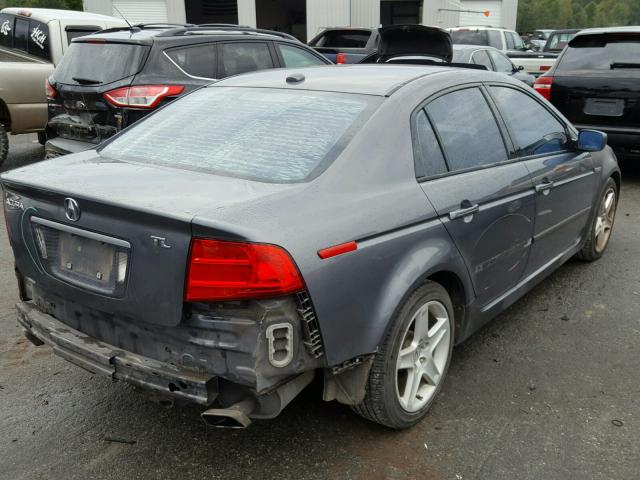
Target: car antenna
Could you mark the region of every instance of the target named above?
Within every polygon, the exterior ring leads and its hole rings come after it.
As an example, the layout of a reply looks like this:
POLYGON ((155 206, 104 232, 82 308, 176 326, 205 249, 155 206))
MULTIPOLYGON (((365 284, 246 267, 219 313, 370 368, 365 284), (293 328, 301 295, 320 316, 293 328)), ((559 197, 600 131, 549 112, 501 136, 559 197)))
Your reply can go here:
POLYGON ((122 17, 129 27, 131 33, 134 33, 134 28, 133 26, 119 10, 115 5, 112 5, 113 9, 122 17))

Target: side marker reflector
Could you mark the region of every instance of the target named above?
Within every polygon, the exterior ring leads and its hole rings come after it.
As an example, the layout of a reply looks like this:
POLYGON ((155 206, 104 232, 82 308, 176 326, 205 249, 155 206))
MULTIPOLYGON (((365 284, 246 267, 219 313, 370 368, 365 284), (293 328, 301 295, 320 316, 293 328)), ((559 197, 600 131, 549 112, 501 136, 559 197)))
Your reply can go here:
POLYGON ((354 241, 349 242, 337 245, 320 250, 317 253, 320 259, 325 259, 330 258, 339 255, 353 251, 357 250, 357 243, 354 241))

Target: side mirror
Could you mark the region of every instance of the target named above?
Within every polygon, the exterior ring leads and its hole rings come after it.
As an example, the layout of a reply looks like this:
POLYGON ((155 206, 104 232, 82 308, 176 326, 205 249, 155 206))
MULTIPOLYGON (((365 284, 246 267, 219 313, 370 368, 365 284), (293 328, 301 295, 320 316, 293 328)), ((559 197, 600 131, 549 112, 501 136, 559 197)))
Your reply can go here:
POLYGON ((522 65, 520 65, 516 67, 517 71, 522 71, 524 70, 524 66, 522 65))
POLYGON ((607 146, 607 134, 596 130, 583 130, 579 132, 577 144, 578 149, 585 152, 596 152, 601 151, 607 146))

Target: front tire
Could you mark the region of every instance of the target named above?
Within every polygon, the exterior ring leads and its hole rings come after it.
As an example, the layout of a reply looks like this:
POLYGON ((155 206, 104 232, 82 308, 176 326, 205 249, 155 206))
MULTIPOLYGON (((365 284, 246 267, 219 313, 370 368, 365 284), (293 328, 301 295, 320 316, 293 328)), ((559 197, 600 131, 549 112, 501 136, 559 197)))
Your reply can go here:
POLYGON ((610 238, 614 225, 618 199, 618 187, 615 181, 611 178, 609 178, 599 199, 598 206, 593 219, 592 219, 587 238, 583 247, 577 256, 581 259, 587 261, 594 261, 600 258, 603 254, 608 246, 610 238))
POLYGON ((4 126, 5 125, 0 124, 0 167, 4 162, 8 155, 9 147, 9 143, 8 134, 4 126))
POLYGON ((441 285, 428 280, 424 285, 415 290, 404 303, 400 309, 379 351, 376 355, 370 372, 364 401, 352 408, 356 413, 370 420, 395 429, 408 428, 415 425, 425 416, 441 389, 449 366, 454 340, 454 322, 452 302, 446 290, 441 285))

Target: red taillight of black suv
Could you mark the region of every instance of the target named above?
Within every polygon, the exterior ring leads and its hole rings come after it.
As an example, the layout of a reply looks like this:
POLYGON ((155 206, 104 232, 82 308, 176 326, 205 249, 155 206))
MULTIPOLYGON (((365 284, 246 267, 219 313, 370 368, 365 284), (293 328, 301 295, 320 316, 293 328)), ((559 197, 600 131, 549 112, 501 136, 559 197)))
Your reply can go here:
POLYGON ((140 85, 118 88, 104 93, 103 96, 111 105, 118 107, 127 107, 151 109, 156 107, 163 99, 180 95, 184 90, 184 86, 178 85, 140 85))
POLYGON ((552 76, 543 75, 538 78, 535 82, 533 88, 543 97, 548 100, 552 99, 551 98, 551 93, 554 77, 552 76))

